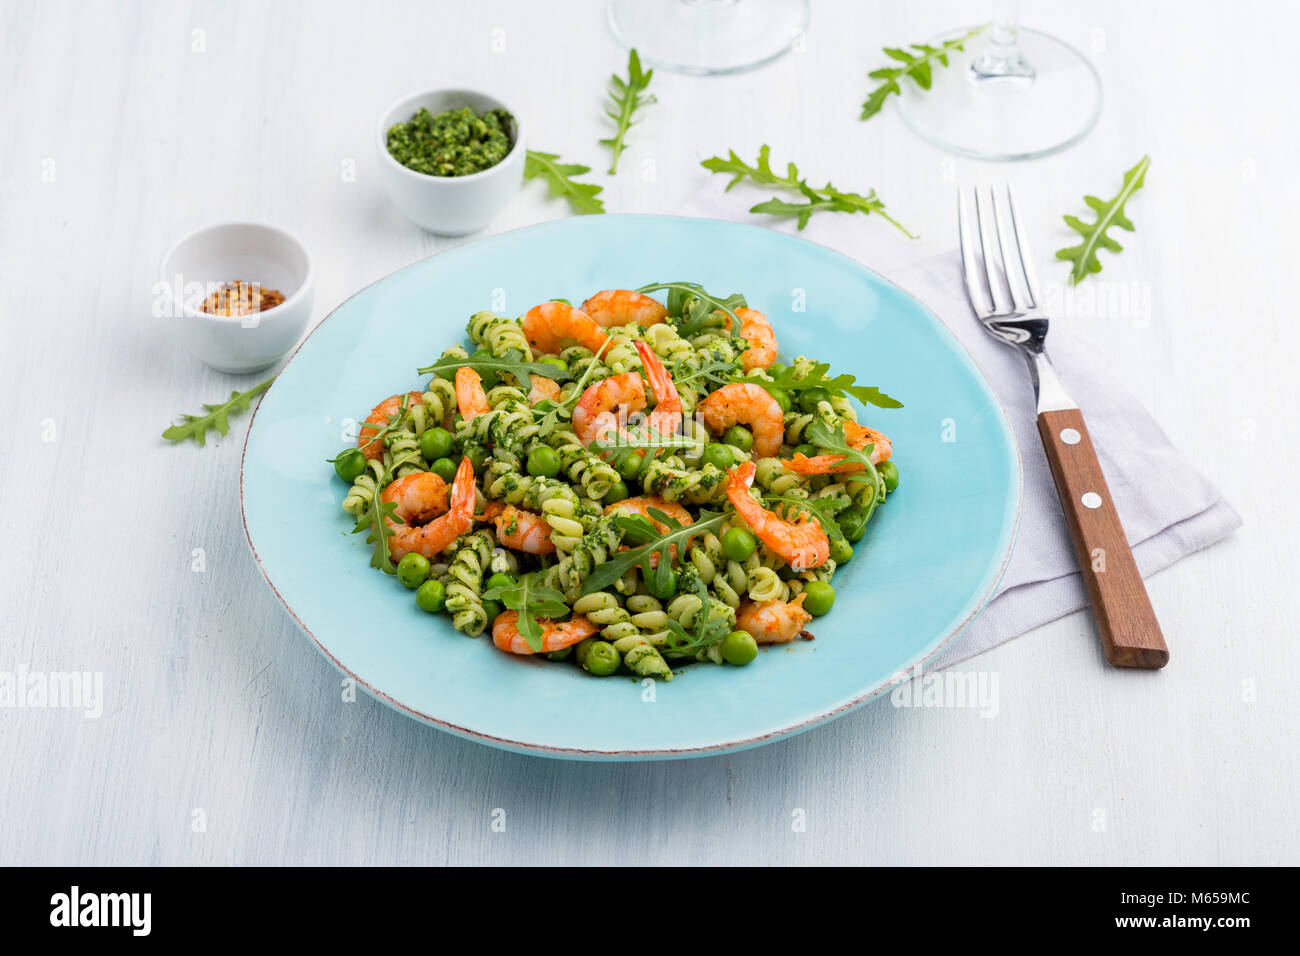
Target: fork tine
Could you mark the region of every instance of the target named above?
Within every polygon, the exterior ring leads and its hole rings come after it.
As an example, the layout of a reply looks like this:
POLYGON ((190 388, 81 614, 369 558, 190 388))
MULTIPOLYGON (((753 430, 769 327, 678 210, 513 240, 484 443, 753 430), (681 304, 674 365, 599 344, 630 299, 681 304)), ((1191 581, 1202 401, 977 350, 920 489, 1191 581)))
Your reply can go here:
POLYGON ((1033 308, 1033 298, 1023 268, 1022 258, 1017 236, 1012 224, 1010 211, 1007 202, 1007 193, 1005 185, 1001 190, 990 187, 995 224, 1004 271, 1004 275, 1015 309, 1020 312, 1027 312, 1033 308))
POLYGON ((985 190, 976 187, 976 207, 984 254, 986 272, 989 289, 997 314, 1009 314, 1016 311, 1014 300, 1007 280, 1005 263, 1002 250, 1001 238, 998 232, 993 190, 991 186, 985 190))
POLYGON ((985 317, 993 312, 993 304, 987 288, 982 246, 977 244, 978 236, 972 229, 972 215, 971 204, 965 188, 958 187, 958 224, 959 242, 965 286, 972 306, 978 316, 985 317))
POLYGON ((1027 231, 1021 227, 1016 206, 1014 189, 1009 182, 1006 186, 1006 195, 1010 226, 1019 250, 1019 258, 1031 303, 1031 308, 1038 308, 1041 301, 1038 281, 1027 231))

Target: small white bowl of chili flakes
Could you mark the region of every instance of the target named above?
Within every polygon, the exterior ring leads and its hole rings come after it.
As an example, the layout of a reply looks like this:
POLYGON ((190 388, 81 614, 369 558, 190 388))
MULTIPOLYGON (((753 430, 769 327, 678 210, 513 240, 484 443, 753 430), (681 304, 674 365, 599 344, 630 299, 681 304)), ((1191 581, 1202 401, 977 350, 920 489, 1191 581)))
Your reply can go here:
POLYGON ((297 345, 310 320, 314 294, 314 276, 311 260, 302 242, 295 235, 278 227, 256 222, 229 222, 204 227, 178 240, 163 257, 160 282, 155 286, 154 315, 174 320, 182 343, 197 359, 220 371, 232 373, 255 372, 275 364, 297 345))

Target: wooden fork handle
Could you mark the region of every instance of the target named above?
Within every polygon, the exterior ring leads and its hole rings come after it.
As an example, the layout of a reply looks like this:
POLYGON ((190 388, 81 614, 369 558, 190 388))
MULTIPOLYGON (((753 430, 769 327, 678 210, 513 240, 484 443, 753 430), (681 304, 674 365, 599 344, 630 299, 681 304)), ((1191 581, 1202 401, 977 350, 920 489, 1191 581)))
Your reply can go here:
POLYGON ((1108 488, 1081 412, 1077 409, 1043 411, 1037 418, 1039 433, 1046 452, 1082 575, 1089 595, 1097 627, 1108 661, 1115 666, 1153 669, 1162 667, 1169 661, 1169 653, 1143 581, 1137 567, 1108 488))

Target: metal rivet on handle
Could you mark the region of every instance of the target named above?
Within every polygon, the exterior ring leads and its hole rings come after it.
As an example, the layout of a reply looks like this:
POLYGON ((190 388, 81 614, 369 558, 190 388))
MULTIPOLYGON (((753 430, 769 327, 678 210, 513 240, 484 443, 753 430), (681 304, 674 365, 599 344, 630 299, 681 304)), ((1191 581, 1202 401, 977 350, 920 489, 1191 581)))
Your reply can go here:
POLYGON ((1081 436, 1080 432, 1072 428, 1065 428, 1060 433, 1060 438, 1065 444, 1072 445, 1078 444, 1081 440, 1081 436))
POLYGON ((1095 509, 1100 507, 1102 503, 1102 499, 1100 495, 1094 492, 1086 492, 1081 499, 1083 505, 1091 509, 1095 509))

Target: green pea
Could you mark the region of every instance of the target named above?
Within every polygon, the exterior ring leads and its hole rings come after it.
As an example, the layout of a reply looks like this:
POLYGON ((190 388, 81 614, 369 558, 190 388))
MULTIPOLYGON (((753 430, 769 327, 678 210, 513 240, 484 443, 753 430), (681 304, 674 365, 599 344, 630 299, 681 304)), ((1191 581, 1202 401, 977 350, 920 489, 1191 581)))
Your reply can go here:
POLYGON ((846 539, 851 542, 855 542, 861 539, 864 535, 867 522, 867 516, 865 511, 862 507, 855 505, 839 513, 836 520, 846 539))
POLYGON ((349 448, 336 457, 333 462, 336 473, 341 479, 350 484, 356 480, 364 471, 366 466, 366 457, 359 448, 349 448))
POLYGON ((753 535, 744 528, 734 527, 726 531, 722 539, 722 548, 726 557, 737 562, 742 562, 749 558, 754 552, 756 547, 756 541, 753 535))
POLYGON ((729 663, 736 666, 743 666, 749 664, 756 658, 758 651, 757 644, 753 636, 742 630, 729 632, 721 642, 721 653, 724 659, 729 663))
POLYGON ((898 487, 899 481, 899 474, 896 465, 891 461, 885 461, 876 466, 877 472, 884 484, 887 493, 892 493, 898 487))
POLYGON ((585 665, 588 653, 593 645, 598 642, 596 637, 587 637, 574 646, 574 656, 576 663, 580 666, 585 665))
POLYGON ((416 589, 428 578, 431 566, 429 560, 417 552, 409 552, 400 559, 397 568, 397 575, 400 582, 409 589, 416 589))
POLYGON ((710 464, 725 471, 735 464, 734 456, 723 444, 710 443, 705 446, 702 457, 703 463, 710 464))
POLYGON ((547 446, 539 445, 531 450, 528 455, 526 465, 528 474, 534 477, 554 478, 559 472, 561 465, 559 457, 555 450, 547 446))
POLYGON ((617 671, 621 663, 621 658, 618 652, 611 643, 604 641, 596 641, 589 647, 582 665, 587 671, 595 676, 609 676, 617 671))
POLYGON ((823 401, 830 401, 831 397, 829 390, 819 386, 815 386, 811 388, 800 390, 799 395, 799 405, 802 411, 810 413, 816 411, 819 403, 823 401))
POLYGON ((612 504, 626 499, 631 495, 627 485, 624 481, 620 480, 613 484, 603 497, 602 501, 606 504, 612 504))
POLYGON ((496 588, 506 588, 516 586, 516 580, 512 575, 502 572, 498 572, 491 575, 487 580, 485 590, 496 588))
POLYGON ((482 602, 485 613, 487 617, 487 625, 490 629, 494 621, 503 611, 503 607, 501 603, 490 599, 482 602))
POLYGON ((751 431, 739 425, 728 427, 723 436, 723 443, 734 446, 745 452, 749 452, 753 446, 753 435, 751 431))
POLYGON ((647 589, 652 596, 662 601, 669 600, 677 594, 677 582, 675 574, 669 574, 662 585, 658 577, 657 571, 653 570, 645 573, 645 582, 647 589))
POLYGON ((553 661, 563 661, 568 659, 573 652, 572 645, 546 654, 547 659, 553 661))
POLYGON ((416 592, 416 603, 422 609, 431 613, 436 613, 444 609, 446 593, 444 585, 436 579, 430 579, 421 584, 416 592))
POLYGON ((466 455, 470 460, 473 468, 476 474, 481 474, 485 465, 488 454, 487 450, 480 446, 475 445, 466 449, 466 455))
POLYGON ((842 565, 848 562, 853 556, 854 550, 851 544, 847 540, 837 539, 830 542, 830 557, 838 565, 842 565))
POLYGON ((442 427, 435 427, 424 432, 420 439, 421 454, 428 461, 432 461, 449 456, 451 452, 453 439, 452 433, 442 427))
POLYGON ((445 457, 434 460, 430 466, 431 471, 447 482, 451 482, 454 478, 458 465, 450 458, 445 457))
POLYGON ((563 371, 569 370, 567 364, 560 356, 552 355, 547 355, 538 360, 541 363, 551 365, 563 371))
POLYGON ((821 581, 813 581, 808 584, 804 591, 806 597, 803 606, 806 611, 815 616, 822 616, 830 611, 835 601, 835 590, 831 584, 821 581))
POLYGON ((790 412, 792 406, 789 393, 785 389, 777 388, 773 388, 769 390, 784 414, 790 412))
POLYGON ((775 379, 779 378, 787 369, 787 365, 778 361, 773 363, 766 369, 767 373, 775 379))
POLYGON ((626 480, 630 480, 636 477, 639 473, 642 463, 644 457, 642 451, 630 451, 620 459, 617 466, 617 470, 622 478, 626 480))
POLYGON ((802 443, 794 448, 794 454, 802 454, 810 458, 818 455, 819 451, 814 445, 806 443, 802 443))

